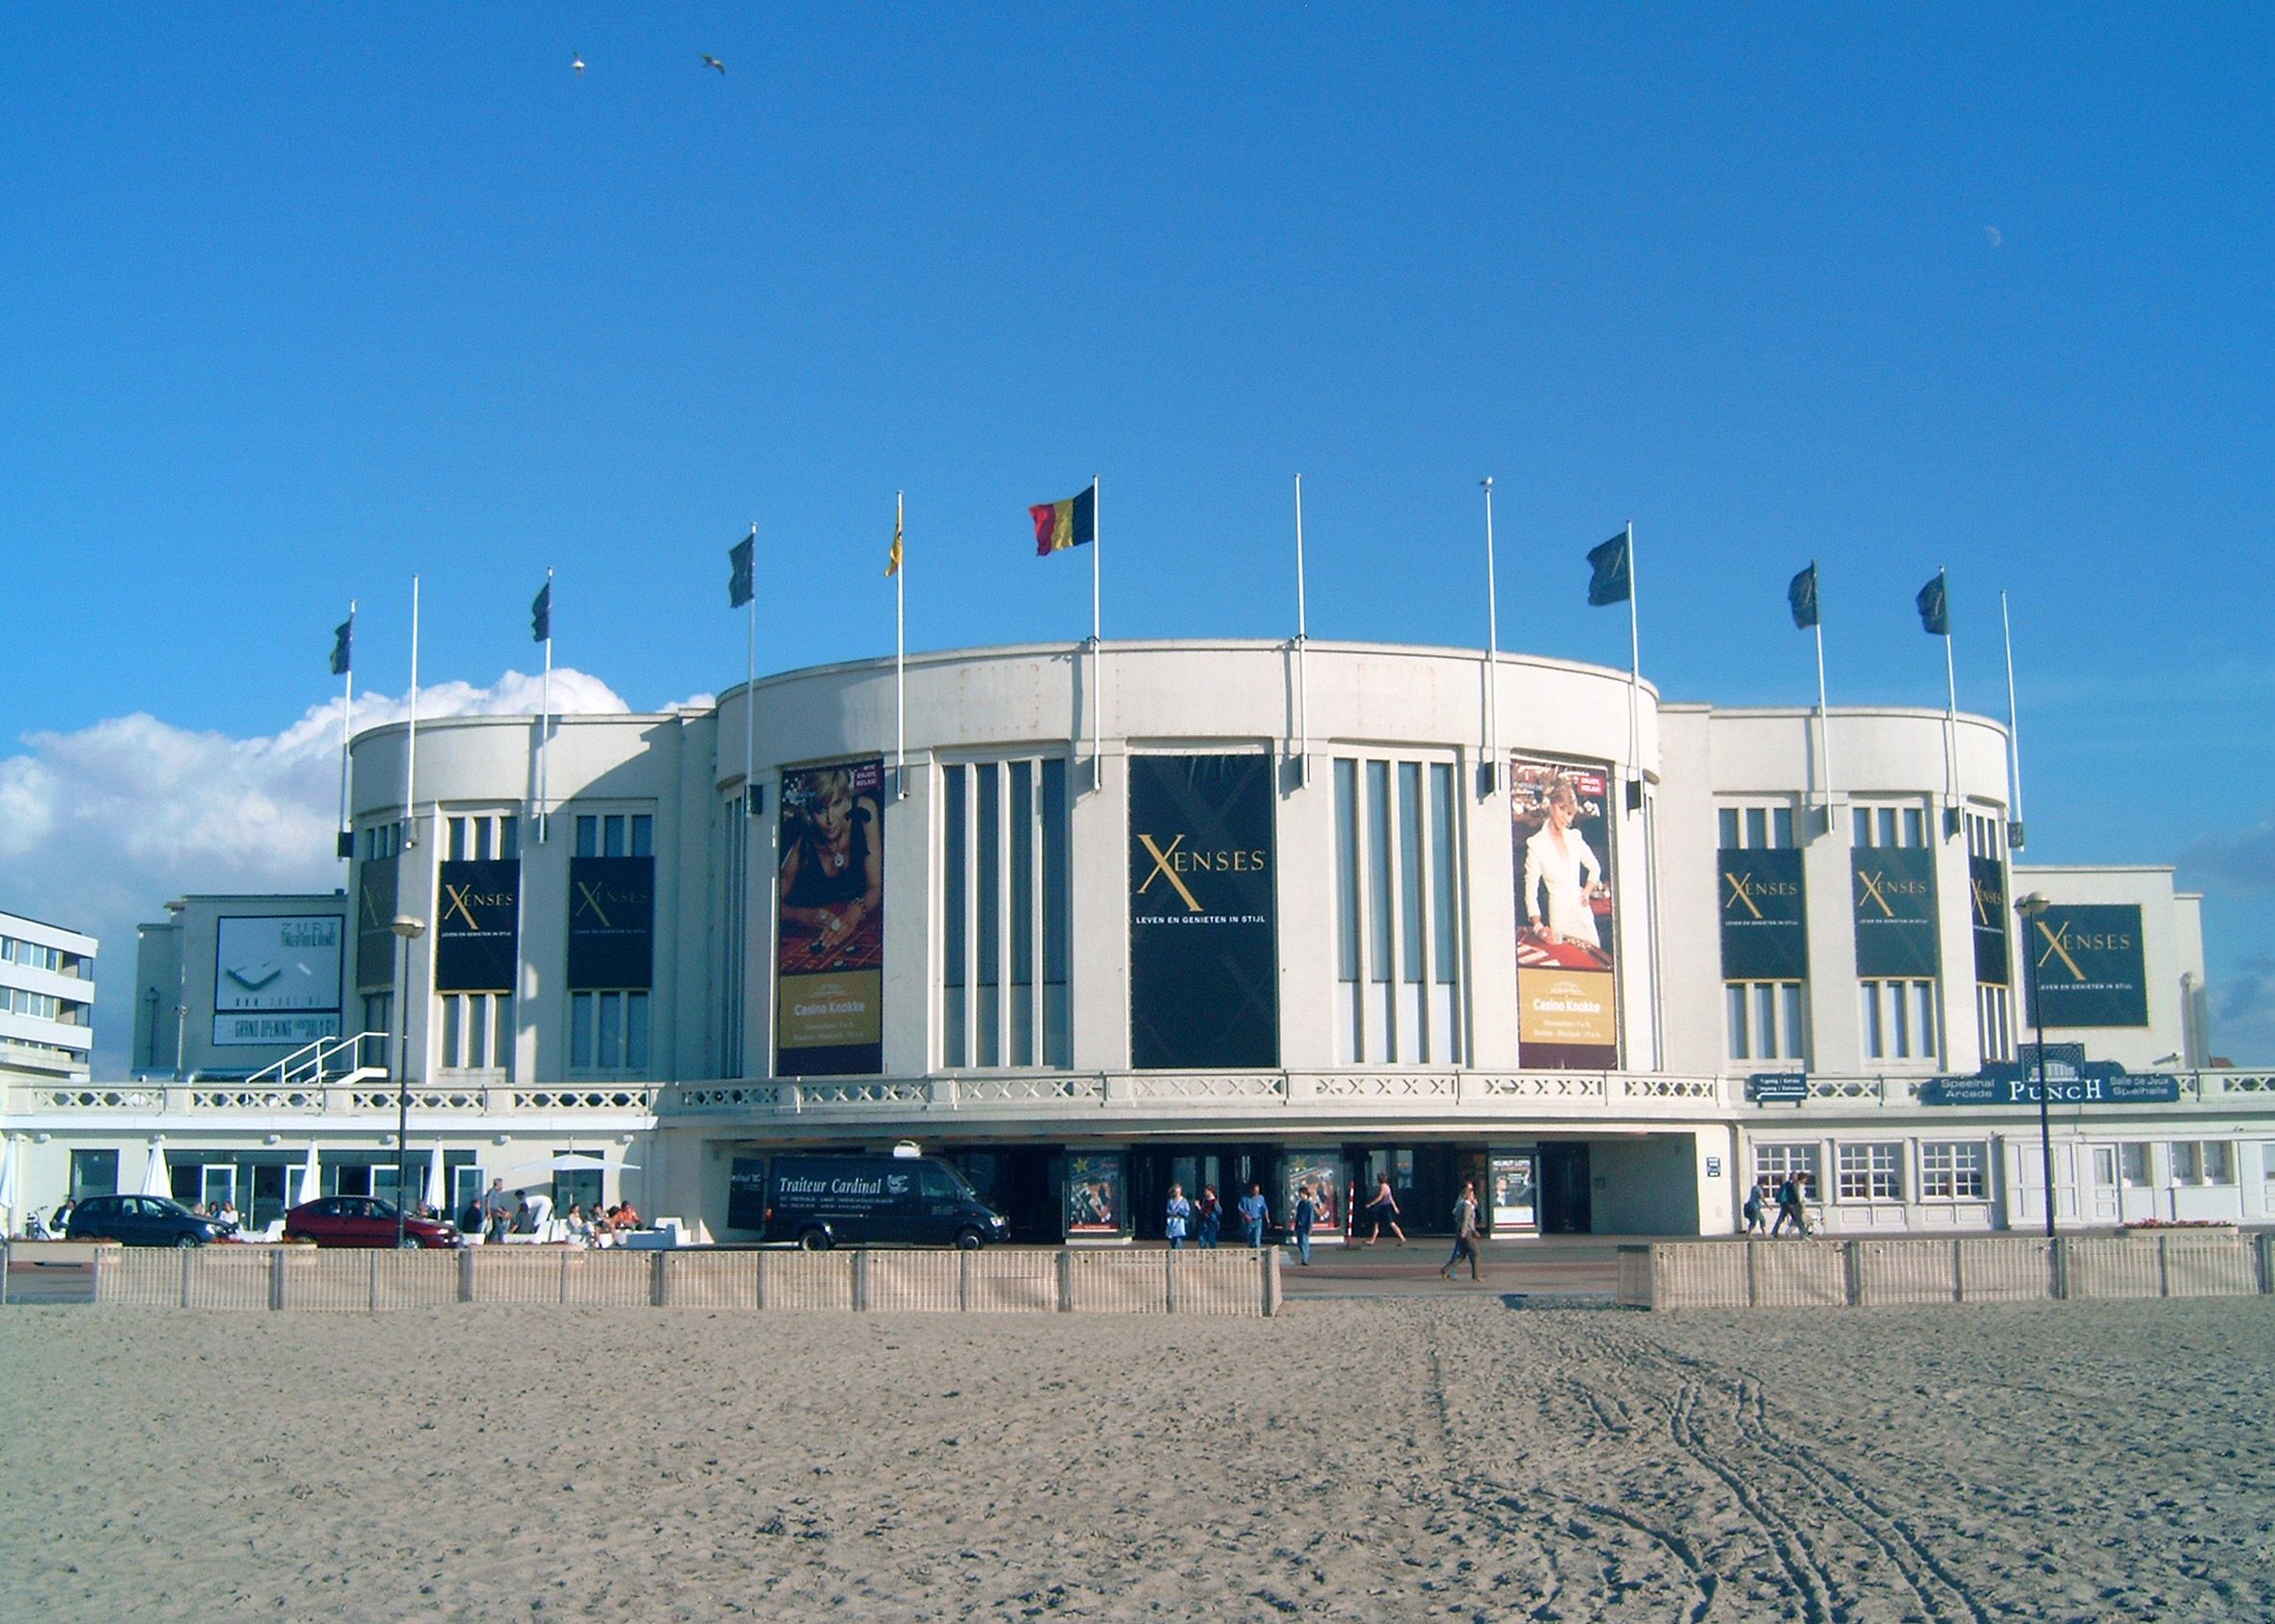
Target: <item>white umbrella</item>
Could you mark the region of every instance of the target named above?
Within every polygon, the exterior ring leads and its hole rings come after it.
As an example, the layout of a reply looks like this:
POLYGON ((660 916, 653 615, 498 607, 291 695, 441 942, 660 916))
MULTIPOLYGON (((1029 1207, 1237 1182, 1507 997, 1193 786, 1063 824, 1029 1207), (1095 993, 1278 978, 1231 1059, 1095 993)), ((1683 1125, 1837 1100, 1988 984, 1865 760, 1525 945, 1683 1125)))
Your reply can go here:
POLYGON ((299 1196, 295 1205, 300 1205, 317 1199, 320 1193, 320 1174, 317 1144, 312 1140, 301 1175, 299 1196))
MULTIPOLYGON (((19 1141, 11 1135, 6 1142, 5 1152, 0 1154, 0 1208, 5 1208, 13 1220, 18 1202, 18 1180, 19 1141)), ((6 1230, 0 1230, 0 1234, 4 1234, 6 1230)))
POLYGON ((443 1147, 439 1142, 432 1149, 425 1191, 425 1201, 429 1209, 439 1214, 447 1214, 448 1205, 447 1179, 443 1147))
POLYGON ((153 1146, 149 1156, 141 1192, 143 1196, 166 1197, 171 1195, 170 1177, 163 1146, 153 1146))
MULTIPOLYGON (((508 1180, 510 1187, 521 1189, 550 1182, 557 1173, 586 1171, 603 1172, 611 1165, 603 1156, 572 1152, 557 1155, 542 1162, 527 1164, 515 1170, 513 1179, 508 1180)), ((638 1164, 622 1162, 614 1164, 617 1168, 637 1170, 638 1164)))

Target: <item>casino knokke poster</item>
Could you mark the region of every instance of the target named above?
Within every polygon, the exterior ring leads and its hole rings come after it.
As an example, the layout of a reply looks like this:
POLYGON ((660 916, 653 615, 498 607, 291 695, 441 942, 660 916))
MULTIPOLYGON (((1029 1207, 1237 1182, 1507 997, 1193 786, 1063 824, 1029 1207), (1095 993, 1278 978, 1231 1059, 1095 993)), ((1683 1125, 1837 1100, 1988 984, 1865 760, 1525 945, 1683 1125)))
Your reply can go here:
POLYGON ((873 1074, 881 1072, 883 908, 882 761, 873 760, 784 772, 779 799, 777 1075, 826 1076, 873 1074))
POLYGON ((1611 1069, 1619 1064, 1609 775, 1605 768, 1516 756, 1512 758, 1512 828, 1517 887, 1520 1063, 1526 1066, 1567 1069, 1611 1069))

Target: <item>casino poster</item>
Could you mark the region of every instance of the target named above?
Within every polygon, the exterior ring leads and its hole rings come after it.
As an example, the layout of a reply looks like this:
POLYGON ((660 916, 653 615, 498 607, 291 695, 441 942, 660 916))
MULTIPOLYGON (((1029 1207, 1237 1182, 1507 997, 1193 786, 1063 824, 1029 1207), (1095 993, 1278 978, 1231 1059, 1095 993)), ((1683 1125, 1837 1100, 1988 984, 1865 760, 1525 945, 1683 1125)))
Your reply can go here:
POLYGON ((784 772, 779 797, 777 1075, 816 1077, 881 1073, 883 914, 882 762, 872 760, 784 772))
POLYGON ((1939 956, 1934 850, 1930 848, 1869 847, 1852 851, 1853 905, 1857 973, 1860 977, 1930 978, 1938 974, 1939 956))
POLYGON ((2032 959, 2032 975, 2043 1026, 2059 1028, 2145 1027, 2148 1019, 2140 908, 2136 905, 2055 904, 2028 923, 2023 941, 2032 959))
POLYGON ((1268 1068, 1278 1065, 1276 947, 1271 759, 1255 755, 1139 755, 1129 758, 1129 862, 1131 1046, 1133 1066, 1140 1069, 1268 1068))
POLYGON ((1791 849, 1725 849, 1719 850, 1717 864, 1723 976, 1730 980, 1802 980, 1807 977, 1806 913, 1802 850, 1791 849))
POLYGON ((1605 768, 1514 756, 1511 801, 1519 929, 1517 948, 1521 1065, 1555 1069, 1612 1069, 1619 1064, 1615 954, 1610 780, 1605 768))

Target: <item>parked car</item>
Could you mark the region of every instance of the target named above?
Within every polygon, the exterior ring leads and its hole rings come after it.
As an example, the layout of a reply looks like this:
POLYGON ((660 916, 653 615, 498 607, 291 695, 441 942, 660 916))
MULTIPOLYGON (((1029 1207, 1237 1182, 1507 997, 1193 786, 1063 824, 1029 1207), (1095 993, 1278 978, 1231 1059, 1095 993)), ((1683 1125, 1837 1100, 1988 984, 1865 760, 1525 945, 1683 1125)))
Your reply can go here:
POLYGON ((194 1213, 183 1205, 168 1198, 139 1195, 100 1195, 84 1198, 72 1211, 67 1227, 68 1240, 110 1240, 132 1246, 198 1247, 234 1234, 230 1228, 194 1213))
MULTIPOLYGON (((391 1202, 365 1196, 333 1196, 303 1204, 288 1210, 284 1217, 284 1238, 289 1241, 310 1241, 321 1246, 359 1248, 393 1248, 396 1244, 397 1211, 391 1202)), ((402 1219, 402 1244, 405 1249, 458 1247, 464 1242, 453 1223, 410 1216, 402 1219)))

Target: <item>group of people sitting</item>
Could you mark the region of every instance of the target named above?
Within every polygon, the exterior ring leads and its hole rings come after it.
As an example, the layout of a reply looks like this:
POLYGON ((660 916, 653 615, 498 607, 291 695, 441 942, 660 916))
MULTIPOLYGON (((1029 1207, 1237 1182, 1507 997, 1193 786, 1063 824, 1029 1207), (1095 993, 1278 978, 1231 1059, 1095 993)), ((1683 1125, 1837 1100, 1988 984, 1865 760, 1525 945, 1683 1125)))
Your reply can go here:
POLYGON ((462 1232, 497 1243, 516 1235, 547 1240, 566 1240, 574 1244, 607 1245, 615 1234, 642 1229, 645 1222, 629 1201, 602 1209, 597 1202, 589 1210, 581 1204, 573 1204, 564 1219, 553 1219, 550 1199, 503 1189, 502 1181, 495 1179, 488 1192, 468 1205, 460 1226, 462 1232))

